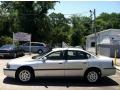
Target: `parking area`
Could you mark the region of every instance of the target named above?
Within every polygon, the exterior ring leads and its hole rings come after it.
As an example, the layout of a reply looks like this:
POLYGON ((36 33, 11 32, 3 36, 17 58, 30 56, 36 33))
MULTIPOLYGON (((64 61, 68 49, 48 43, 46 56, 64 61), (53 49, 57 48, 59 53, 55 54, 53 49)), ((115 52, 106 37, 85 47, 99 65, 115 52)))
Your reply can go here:
MULTIPOLYGON (((0 90, 23 90, 21 89, 28 90, 120 90, 120 72, 118 71, 117 71, 116 75, 114 75, 109 77, 105 77, 101 79, 99 83, 95 84, 89 84, 85 82, 85 81, 80 78, 53 78, 55 79, 51 78, 39 78, 28 84, 26 84, 20 83, 14 79, 6 77, 3 73, 3 68, 7 62, 11 60, 12 59, 0 59, 0 90)), ((27 54, 29 55, 26 55, 22 57, 17 58, 15 58, 19 60, 21 58, 30 58, 35 55, 32 54, 32 55, 27 54)))

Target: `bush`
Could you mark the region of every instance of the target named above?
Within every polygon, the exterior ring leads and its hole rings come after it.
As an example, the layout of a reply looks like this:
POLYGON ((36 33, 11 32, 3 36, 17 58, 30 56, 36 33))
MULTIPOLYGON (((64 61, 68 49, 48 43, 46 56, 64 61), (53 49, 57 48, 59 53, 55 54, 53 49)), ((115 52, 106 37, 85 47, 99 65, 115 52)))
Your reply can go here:
POLYGON ((1 36, 0 39, 0 46, 4 45, 5 44, 12 44, 12 42, 13 42, 11 37, 5 36, 1 36))

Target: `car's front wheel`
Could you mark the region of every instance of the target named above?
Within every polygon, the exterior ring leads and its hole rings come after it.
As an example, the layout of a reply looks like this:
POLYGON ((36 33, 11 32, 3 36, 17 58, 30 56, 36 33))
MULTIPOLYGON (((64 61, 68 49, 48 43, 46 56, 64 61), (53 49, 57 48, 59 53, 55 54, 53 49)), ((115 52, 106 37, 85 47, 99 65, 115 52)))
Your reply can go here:
POLYGON ((94 70, 89 70, 91 71, 86 72, 85 77, 86 80, 91 83, 95 83, 99 80, 100 76, 98 71, 94 70))
POLYGON ((14 52, 11 57, 12 58, 16 58, 17 56, 16 52, 15 54, 14 52))
POLYGON ((18 71, 16 77, 20 82, 24 82, 25 83, 31 81, 33 78, 33 74, 31 70, 29 69, 22 69, 18 71))

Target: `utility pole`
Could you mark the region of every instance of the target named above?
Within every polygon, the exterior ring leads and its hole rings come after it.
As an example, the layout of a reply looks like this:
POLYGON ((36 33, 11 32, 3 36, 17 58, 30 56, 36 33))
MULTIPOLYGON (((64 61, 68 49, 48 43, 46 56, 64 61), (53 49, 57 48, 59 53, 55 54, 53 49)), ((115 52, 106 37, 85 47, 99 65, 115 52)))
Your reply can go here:
POLYGON ((91 25, 92 33, 94 30, 95 38, 95 53, 97 56, 97 37, 96 26, 96 22, 95 24, 96 20, 96 9, 93 10, 95 11, 90 10, 90 18, 92 19, 93 16, 94 18, 94 20, 92 22, 92 27, 91 25))
POLYGON ((94 9, 94 14, 93 12, 94 16, 94 24, 92 25, 94 25, 95 37, 95 53, 97 56, 97 39, 96 26, 96 9, 94 9))
POLYGON ((13 45, 15 45, 15 40, 14 31, 13 34, 13 45))
POLYGON ((91 23, 91 32, 89 33, 93 33, 93 15, 92 17, 93 13, 91 9, 90 11, 90 15, 91 23))

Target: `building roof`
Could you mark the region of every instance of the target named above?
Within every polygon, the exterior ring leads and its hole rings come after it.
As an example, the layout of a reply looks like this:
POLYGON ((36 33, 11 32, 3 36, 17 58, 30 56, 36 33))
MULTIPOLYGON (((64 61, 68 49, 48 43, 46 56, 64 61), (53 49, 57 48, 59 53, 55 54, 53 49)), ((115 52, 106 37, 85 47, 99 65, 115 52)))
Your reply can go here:
MULTIPOLYGON (((119 30, 120 32, 120 29, 108 29, 106 30, 101 31, 96 33, 99 34, 106 32, 114 31, 118 31, 119 30)), ((87 37, 91 37, 95 36, 95 34, 91 34, 85 37, 89 38, 87 37)))

